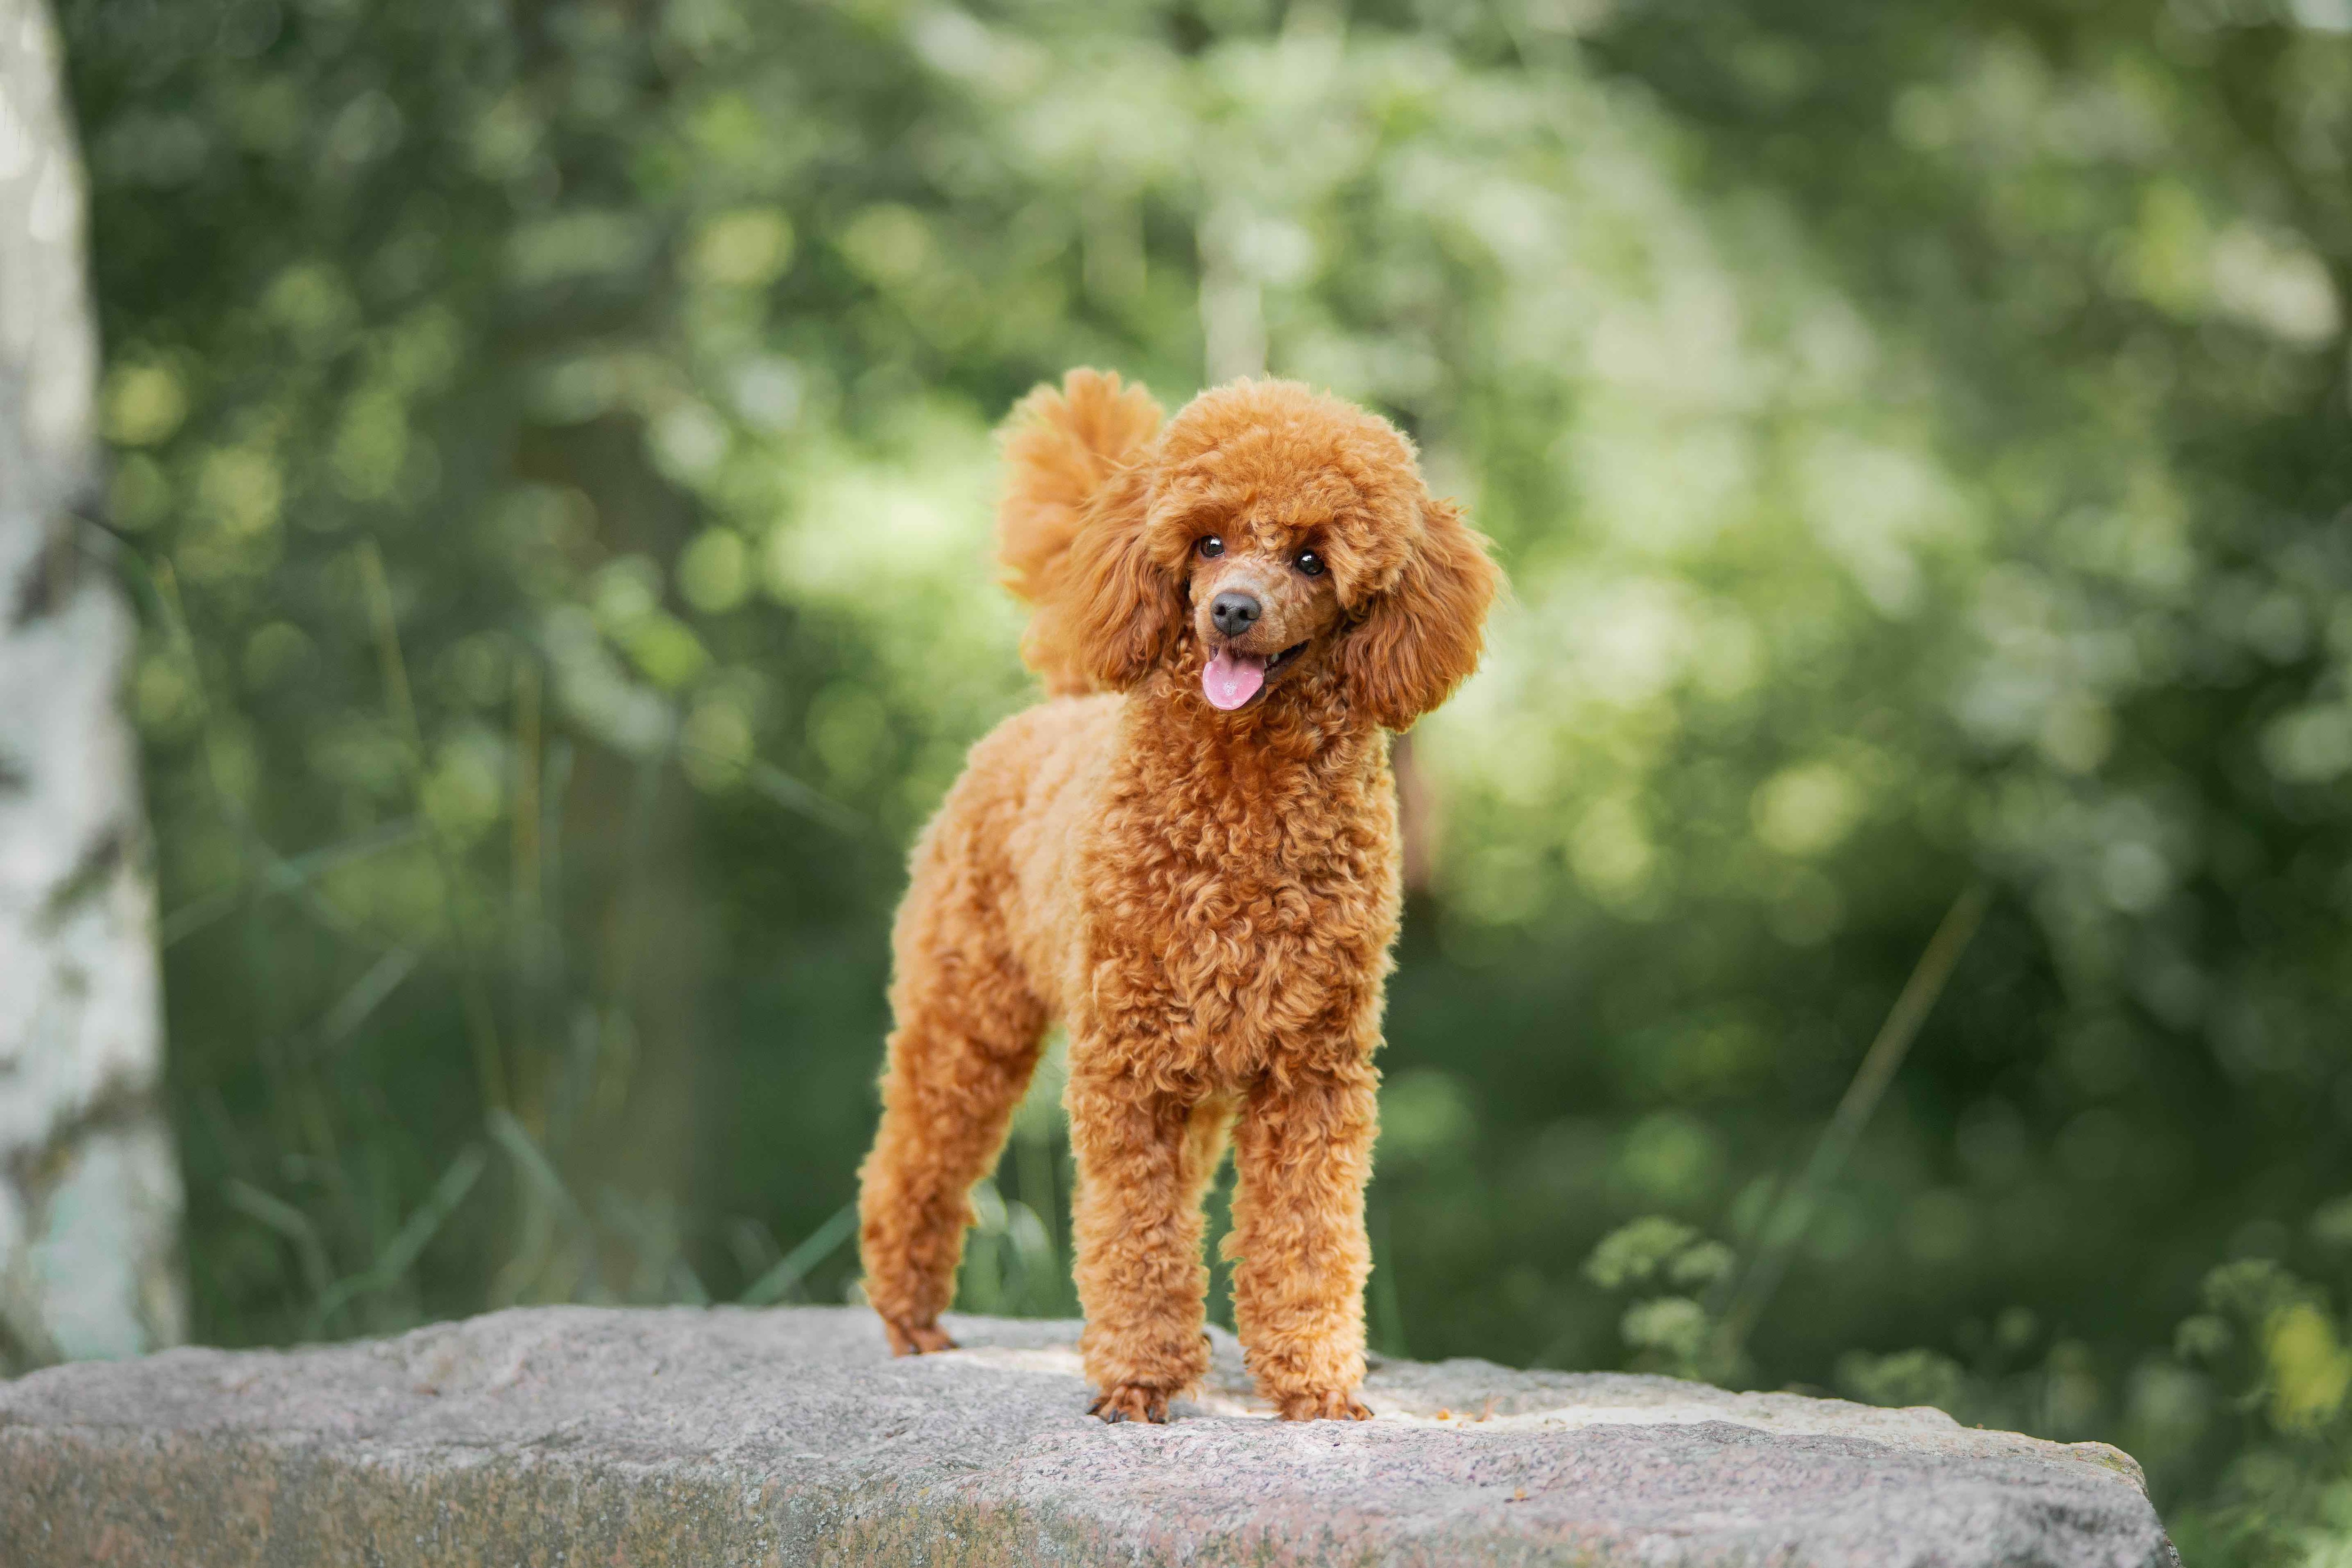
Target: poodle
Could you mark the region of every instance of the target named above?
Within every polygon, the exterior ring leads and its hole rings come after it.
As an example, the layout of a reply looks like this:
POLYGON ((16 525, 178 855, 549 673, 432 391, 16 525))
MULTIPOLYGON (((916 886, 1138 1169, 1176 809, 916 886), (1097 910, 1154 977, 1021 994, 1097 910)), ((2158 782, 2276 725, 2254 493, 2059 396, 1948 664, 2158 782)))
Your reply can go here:
POLYGON ((1030 394, 1007 420, 999 536, 1008 587, 1034 606, 1023 653, 1051 697, 982 738, 912 853, 910 885, 897 919, 882 1121, 860 1177, 863 1288, 899 1355, 952 1348, 937 1320, 950 1302, 973 1184, 992 1168, 1051 1021, 1070 1037, 1066 1101, 1077 1173, 1073 1227, 1084 1362, 1103 1419, 1157 1421, 1207 1371, 1201 1201, 1230 1137, 1239 1172, 1230 1239, 1236 1325, 1256 1387, 1286 1419, 1365 1418, 1362 1289, 1370 1268, 1362 1205, 1376 1129, 1376 1050, 1401 899, 1397 805, 1387 738, 1440 703, 1475 667, 1499 574, 1458 507, 1427 493, 1410 441, 1380 417, 1292 382, 1244 380, 1202 393, 1169 421, 1143 388, 1085 369, 1030 394))

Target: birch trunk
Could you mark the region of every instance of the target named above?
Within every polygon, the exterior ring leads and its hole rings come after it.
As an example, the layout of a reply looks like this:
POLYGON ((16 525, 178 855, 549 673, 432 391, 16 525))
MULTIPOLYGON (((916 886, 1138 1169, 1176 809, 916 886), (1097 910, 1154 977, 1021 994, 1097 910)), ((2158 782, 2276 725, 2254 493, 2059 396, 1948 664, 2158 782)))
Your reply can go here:
POLYGON ((131 1355, 177 1340, 184 1316, 175 1257, 182 1195, 173 1146, 159 1104, 162 1057, 153 893, 132 736, 119 703, 132 625, 96 538, 68 514, 93 479, 90 422, 96 346, 84 280, 82 181, 63 95, 56 36, 43 0, 0 0, 0 1374, 61 1359, 131 1355))

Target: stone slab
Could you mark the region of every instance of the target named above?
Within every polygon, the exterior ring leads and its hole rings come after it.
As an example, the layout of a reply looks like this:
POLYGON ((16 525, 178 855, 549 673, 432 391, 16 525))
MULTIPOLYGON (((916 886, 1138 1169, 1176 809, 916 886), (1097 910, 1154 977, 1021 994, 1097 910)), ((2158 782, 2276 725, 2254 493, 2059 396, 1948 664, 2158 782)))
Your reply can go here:
POLYGON ((272 1352, 180 1349, 134 1361, 59 1366, 0 1385, 0 1562, 20 1568, 108 1563, 207 1565, 692 1564, 1569 1564, 2156 1568, 2177 1563, 2131 1459, 2113 1448, 1964 1428, 1937 1410, 1886 1410, 1787 1394, 1738 1394, 1659 1377, 1514 1372, 1477 1361, 1378 1363, 1365 1389, 1373 1422, 1279 1424, 1251 1398, 1231 1336, 1216 1336, 1216 1376, 1167 1426, 1106 1426, 1087 1416, 1072 1323, 950 1318, 962 1351, 893 1361, 870 1314, 857 1309, 552 1309, 514 1310, 379 1341, 272 1352))

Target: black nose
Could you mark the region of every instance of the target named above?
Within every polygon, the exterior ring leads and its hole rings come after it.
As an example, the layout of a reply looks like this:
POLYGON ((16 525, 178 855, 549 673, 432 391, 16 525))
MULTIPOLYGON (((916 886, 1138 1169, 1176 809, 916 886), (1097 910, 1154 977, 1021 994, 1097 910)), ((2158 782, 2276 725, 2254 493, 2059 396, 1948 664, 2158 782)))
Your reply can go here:
POLYGON ((1218 630, 1227 637, 1236 637, 1248 631, 1262 616, 1262 606, 1256 598, 1246 593, 1229 591, 1216 595, 1211 605, 1211 619, 1218 630))

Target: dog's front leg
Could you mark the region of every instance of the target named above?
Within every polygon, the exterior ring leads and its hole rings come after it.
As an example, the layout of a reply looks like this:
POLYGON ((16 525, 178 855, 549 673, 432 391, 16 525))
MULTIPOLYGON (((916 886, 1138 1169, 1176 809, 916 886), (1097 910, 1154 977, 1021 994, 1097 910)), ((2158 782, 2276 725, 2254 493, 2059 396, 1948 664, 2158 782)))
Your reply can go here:
POLYGON ((1086 1371, 1099 1393, 1091 1409, 1106 1420, 1165 1422, 1169 1401, 1199 1381, 1208 1368, 1208 1346, 1202 1331, 1207 1271, 1202 1262, 1201 1198, 1223 1144, 1204 1118, 1222 1123, 1222 1109, 1150 1088, 1130 1068, 1138 1055, 1104 1043, 1075 1040, 1067 1099, 1077 1180, 1074 1230, 1076 1282, 1086 1321, 1080 1344, 1086 1371))
POLYGON ((1367 1418, 1370 1413, 1356 1397, 1365 1371, 1362 1292, 1370 1267, 1362 1205, 1377 1126, 1376 1077, 1367 1058, 1328 1068, 1296 1068, 1263 1078, 1248 1096, 1234 1134, 1238 1180, 1227 1253, 1234 1258, 1235 1323, 1257 1386, 1286 1419, 1367 1418))

